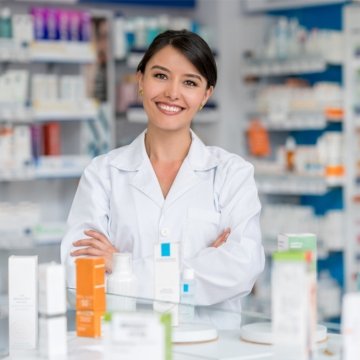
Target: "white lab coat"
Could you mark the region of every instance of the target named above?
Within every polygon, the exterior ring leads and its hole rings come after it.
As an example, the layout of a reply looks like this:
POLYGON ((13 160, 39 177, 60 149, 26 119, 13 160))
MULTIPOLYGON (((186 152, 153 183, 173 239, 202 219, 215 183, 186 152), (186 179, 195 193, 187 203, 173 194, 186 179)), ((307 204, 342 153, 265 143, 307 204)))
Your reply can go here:
POLYGON ((264 253, 261 241, 259 218, 261 208, 253 176, 253 167, 239 156, 227 152, 221 148, 205 146, 193 132, 191 147, 165 200, 160 186, 145 149, 144 139, 145 131, 129 145, 114 150, 105 155, 95 158, 85 170, 78 187, 68 219, 68 231, 61 244, 61 259, 67 266, 69 286, 75 287, 74 258, 68 254, 74 250, 72 242, 86 237, 83 232, 87 229, 94 229, 106 235, 120 252, 132 252, 134 261, 134 269, 139 282, 138 297, 153 298, 153 251, 155 242, 179 242, 181 250, 181 269, 189 267, 194 269, 196 280, 196 304, 216 307, 239 314, 230 314, 225 322, 224 313, 207 312, 202 309, 198 312, 202 319, 207 318, 220 328, 239 327, 241 306, 240 299, 250 292, 258 275, 262 272, 264 265, 264 253), (226 227, 232 228, 227 242, 218 248, 208 247, 226 227))

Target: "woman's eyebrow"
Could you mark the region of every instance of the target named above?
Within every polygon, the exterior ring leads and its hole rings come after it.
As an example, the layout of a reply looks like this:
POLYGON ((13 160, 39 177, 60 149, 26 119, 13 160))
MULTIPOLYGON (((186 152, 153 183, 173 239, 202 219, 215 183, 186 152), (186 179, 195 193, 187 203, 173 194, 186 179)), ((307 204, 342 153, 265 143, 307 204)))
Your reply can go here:
MULTIPOLYGON (((165 67, 164 67, 160 65, 155 65, 151 67, 151 70, 161 70, 168 73, 171 73, 171 71, 165 67)), ((199 75, 190 73, 188 74, 184 74, 185 77, 195 78, 202 82, 202 78, 199 75)))

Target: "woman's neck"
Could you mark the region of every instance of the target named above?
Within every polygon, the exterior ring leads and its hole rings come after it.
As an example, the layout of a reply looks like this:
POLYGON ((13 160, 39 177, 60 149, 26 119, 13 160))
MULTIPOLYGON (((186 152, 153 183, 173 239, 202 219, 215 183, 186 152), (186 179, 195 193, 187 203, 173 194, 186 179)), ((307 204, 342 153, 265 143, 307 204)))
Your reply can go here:
POLYGON ((176 162, 183 161, 187 155, 191 144, 191 134, 189 130, 185 130, 181 132, 177 131, 168 131, 160 132, 157 130, 155 131, 149 128, 148 127, 145 137, 145 145, 148 156, 151 161, 160 162, 176 162))

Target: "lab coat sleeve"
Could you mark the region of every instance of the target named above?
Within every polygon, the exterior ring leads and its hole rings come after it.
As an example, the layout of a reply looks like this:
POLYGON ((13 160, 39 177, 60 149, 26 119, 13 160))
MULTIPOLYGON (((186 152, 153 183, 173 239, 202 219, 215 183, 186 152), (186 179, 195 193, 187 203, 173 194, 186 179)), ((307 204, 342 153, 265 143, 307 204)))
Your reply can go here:
POLYGON ((65 265, 67 274, 67 285, 70 287, 76 287, 75 270, 75 263, 76 257, 71 257, 70 252, 74 250, 73 242, 87 237, 84 233, 85 230, 95 230, 101 232, 109 238, 108 226, 109 218, 109 200, 110 186, 109 177, 105 169, 104 162, 105 160, 103 156, 94 159, 85 170, 81 178, 70 210, 67 222, 67 231, 61 243, 61 262, 65 265))
POLYGON ((232 231, 226 242, 218 248, 208 247, 199 252, 196 257, 183 260, 183 266, 193 268, 196 276, 196 304, 201 305, 213 305, 236 296, 245 296, 250 292, 259 274, 263 271, 265 260, 264 251, 261 242, 261 234, 259 221, 261 207, 253 175, 253 166, 237 157, 218 169, 215 178, 215 196, 218 200, 221 213, 220 233, 229 226, 232 231))

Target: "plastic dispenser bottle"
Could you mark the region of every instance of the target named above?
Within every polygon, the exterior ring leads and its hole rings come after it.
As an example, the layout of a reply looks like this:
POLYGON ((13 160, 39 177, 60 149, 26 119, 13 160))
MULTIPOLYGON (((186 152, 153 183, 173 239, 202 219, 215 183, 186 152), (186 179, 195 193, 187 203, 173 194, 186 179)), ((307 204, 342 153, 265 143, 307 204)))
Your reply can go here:
POLYGON ((195 277, 194 270, 190 268, 184 270, 181 283, 180 302, 180 323, 190 323, 194 321, 195 313, 195 277))
POLYGON ((132 254, 130 253, 113 253, 113 272, 109 275, 107 280, 108 306, 108 310, 113 311, 123 311, 127 312, 136 310, 137 280, 135 274, 133 273, 132 254))

